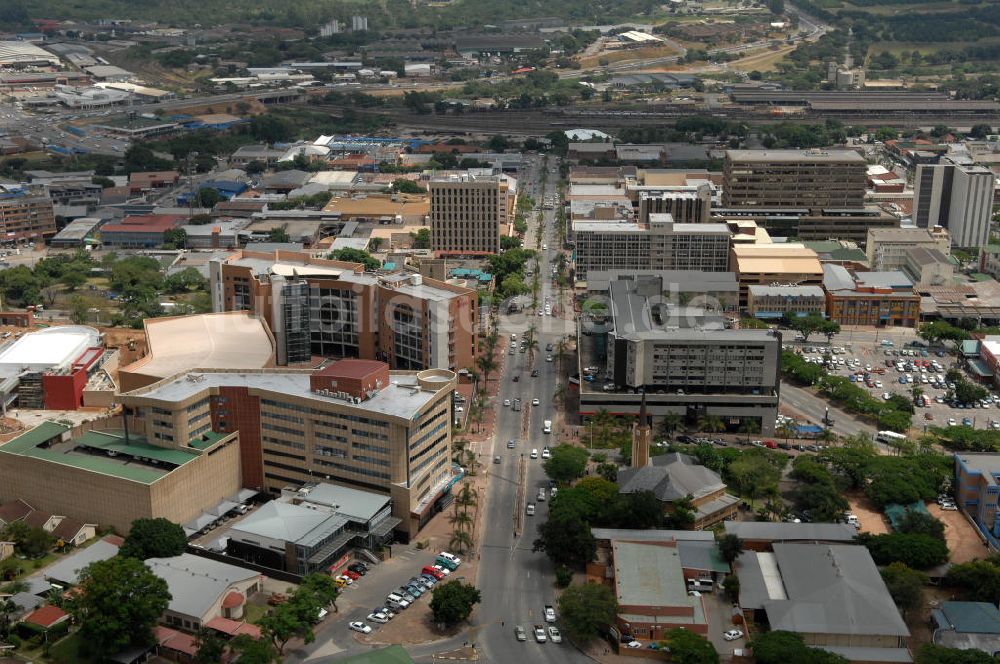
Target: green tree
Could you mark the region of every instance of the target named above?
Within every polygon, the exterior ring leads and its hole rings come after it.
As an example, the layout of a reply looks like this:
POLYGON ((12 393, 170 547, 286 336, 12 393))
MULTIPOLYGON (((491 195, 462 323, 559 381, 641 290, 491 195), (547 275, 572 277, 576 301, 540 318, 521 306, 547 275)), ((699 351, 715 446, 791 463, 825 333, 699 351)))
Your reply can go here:
POLYGON ((670 661, 679 664, 718 664, 719 656, 714 646, 704 637, 686 629, 680 628, 670 629, 665 635, 665 639, 660 644, 669 648, 670 656, 670 661))
POLYGON ((399 193, 412 194, 422 194, 427 192, 427 190, 415 181, 404 178, 397 178, 392 183, 392 188, 399 193))
POLYGON ((929 579, 927 575, 911 568, 900 562, 895 562, 879 570, 894 601, 904 616, 911 611, 920 607, 923 601, 923 586, 927 584, 929 579))
POLYGON ((981 650, 972 649, 964 650, 946 647, 931 643, 927 643, 920 647, 914 660, 915 664, 995 664, 996 659, 989 654, 981 650))
POLYGON ((270 229, 268 236, 268 241, 274 243, 287 243, 291 241, 290 237, 287 231, 283 226, 270 229))
POLYGON ((366 251, 348 247, 333 251, 328 256, 329 259, 352 263, 358 263, 363 264, 366 271, 373 271, 378 270, 381 266, 381 262, 366 251))
POLYGON ((921 534, 892 533, 880 535, 861 534, 857 541, 868 548, 876 565, 889 565, 895 562, 901 562, 911 568, 921 570, 930 568, 946 562, 948 558, 948 548, 945 542, 929 535, 921 534))
POLYGON ((194 291, 207 291, 208 287, 207 281, 196 268, 188 267, 167 277, 163 282, 163 286, 166 291, 172 293, 188 293, 194 291))
POLYGON ((809 337, 814 333, 823 329, 826 322, 824 318, 818 313, 811 313, 804 316, 794 316, 786 317, 784 321, 789 328, 798 332, 802 335, 803 341, 807 342, 809 337))
POLYGON ((149 645, 153 640, 151 629, 166 609, 171 598, 166 582, 154 574, 142 561, 131 557, 118 556, 93 563, 82 570, 79 583, 80 593, 68 602, 69 611, 80 625, 80 635, 83 646, 90 653, 105 657, 113 655, 130 646, 149 645))
POLYGON ((163 237, 163 247, 167 249, 181 249, 185 247, 187 240, 187 232, 182 228, 173 228, 164 232, 163 237))
POLYGON ((200 188, 197 194, 197 202, 200 207, 207 208, 212 208, 220 202, 227 200, 216 189, 209 187, 200 188))
POLYGON ((549 477, 558 482, 569 482, 583 476, 590 455, 585 449, 565 444, 561 444, 551 449, 551 457, 544 462, 544 470, 549 477))
POLYGON ((612 590, 603 584, 586 583, 570 585, 558 599, 558 608, 561 615, 562 625, 567 634, 577 642, 587 642, 615 622, 618 610, 618 606, 612 590))
POLYGON ((267 167, 265 163, 259 160, 254 160, 246 164, 244 168, 245 172, 249 175, 257 175, 265 172, 267 167))
POLYGON ((481 602, 481 593, 475 586, 455 580, 440 584, 433 589, 430 605, 434 622, 450 626, 467 620, 473 609, 474 605, 481 602))
POLYGON ((239 664, 273 664, 280 661, 279 654, 271 641, 264 639, 257 639, 247 634, 242 634, 229 641, 230 649, 239 655, 239 664))
POLYGON ((217 664, 223 661, 225 649, 225 643, 214 630, 203 628, 196 633, 196 646, 198 650, 194 658, 195 664, 217 664))
POLYGON ((742 551, 742 540, 735 534, 730 533, 722 536, 717 542, 720 555, 726 563, 731 565, 738 557, 742 551))
POLYGON ((900 532, 912 534, 917 533, 926 534, 941 540, 945 540, 945 531, 944 524, 938 519, 928 513, 911 510, 906 513, 901 520, 897 529, 900 532))
POLYGON ((803 638, 800 634, 778 630, 759 633, 750 644, 757 664, 788 664, 802 662, 808 662, 812 664, 847 664, 848 660, 843 657, 818 648, 811 648, 805 645, 803 638))
POLYGON ((120 555, 140 559, 172 557, 182 554, 186 550, 187 538, 183 529, 178 525, 165 518, 143 518, 135 520, 132 524, 129 532, 119 552, 120 555))
POLYGON ((429 228, 421 228, 416 232, 411 232, 410 234, 413 248, 418 249, 429 249, 431 245, 431 233, 429 228))
POLYGON ((82 269, 70 269, 65 271, 60 279, 61 283, 66 286, 68 291, 72 292, 87 282, 87 273, 82 269))
MULTIPOLYGON (((539 536, 533 543, 533 551, 544 551, 555 564, 581 569, 596 556, 596 544, 588 523, 580 515, 564 511, 554 513, 550 510, 549 518, 538 529, 539 536)), ((558 497, 562 498, 562 491, 558 497)))
POLYGON ((945 585, 963 590, 968 600, 972 601, 989 602, 995 604, 1000 600, 1000 566, 996 557, 992 556, 987 559, 952 565, 946 574, 944 581, 945 585))

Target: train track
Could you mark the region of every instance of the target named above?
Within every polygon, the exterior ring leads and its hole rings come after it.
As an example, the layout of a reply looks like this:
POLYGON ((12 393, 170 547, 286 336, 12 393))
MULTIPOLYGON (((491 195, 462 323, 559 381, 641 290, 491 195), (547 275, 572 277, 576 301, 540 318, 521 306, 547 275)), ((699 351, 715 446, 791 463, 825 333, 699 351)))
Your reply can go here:
POLYGON ((366 112, 387 117, 400 128, 419 130, 431 130, 441 133, 474 133, 537 136, 556 130, 583 127, 611 131, 632 127, 661 127, 683 117, 698 115, 714 117, 755 126, 787 122, 799 124, 819 124, 831 118, 850 125, 928 128, 941 124, 961 128, 981 122, 996 123, 996 116, 988 113, 964 116, 929 116, 899 113, 874 113, 859 117, 830 113, 789 116, 777 116, 730 108, 706 110, 684 109, 644 112, 612 111, 576 111, 563 109, 500 110, 474 111, 458 114, 417 114, 406 109, 389 107, 360 110, 338 104, 295 104, 311 110, 329 113, 339 117, 349 108, 355 113, 366 112))

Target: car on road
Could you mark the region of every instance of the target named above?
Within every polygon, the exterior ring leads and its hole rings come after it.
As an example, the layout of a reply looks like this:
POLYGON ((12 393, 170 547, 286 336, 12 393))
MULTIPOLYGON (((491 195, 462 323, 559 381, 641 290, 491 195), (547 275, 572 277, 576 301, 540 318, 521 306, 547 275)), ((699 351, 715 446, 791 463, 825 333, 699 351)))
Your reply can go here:
POLYGON ((493 460, 493 463, 496 464, 500 464, 501 462, 501 457, 499 456, 495 456, 493 460))
POLYGON ((546 346, 545 350, 548 352, 552 352, 554 350, 554 346, 552 343, 548 343, 546 346))
POLYGON ((372 627, 363 622, 359 621, 349 622, 349 628, 354 631, 364 634, 368 634, 372 632, 372 627))
POLYGON ((533 631, 535 640, 539 643, 543 643, 547 641, 547 637, 545 628, 541 625, 535 625, 533 631))
POLYGON ((561 643, 562 641, 561 634, 556 626, 548 626, 548 634, 549 640, 553 643, 561 643))
POLYGON ((526 506, 526 515, 529 516, 534 516, 535 514, 535 504, 533 503, 528 503, 526 506))
POLYGON ((513 439, 511 439, 507 441, 507 445, 506 445, 508 449, 514 449, 516 446, 516 441, 513 439))
POLYGON ((533 369, 531 372, 530 376, 533 377, 538 377, 539 373, 539 370, 537 369, 533 369))
POLYGON ((546 623, 552 623, 556 622, 556 616, 555 611, 553 606, 549 605, 545 605, 543 609, 544 618, 546 623))
POLYGON ((353 584, 353 579, 347 575, 341 574, 335 578, 335 581, 341 582, 343 585, 348 586, 353 584))
POLYGON ((514 628, 515 634, 517 640, 523 642, 527 640, 527 636, 524 627, 520 625, 516 625, 514 628))
POLYGON ((551 453, 549 449, 550 448, 545 447, 542 451, 541 456, 542 459, 550 459, 551 457, 551 453))
POLYGON ((389 622, 389 618, 387 614, 379 612, 380 613, 371 613, 365 618, 369 621, 377 623, 384 624, 389 622))
POLYGON ((727 641, 732 641, 737 640, 743 637, 744 635, 743 631, 738 629, 733 629, 724 633, 723 638, 727 641))
POLYGON ((547 362, 551 362, 553 361, 553 357, 551 354, 546 356, 546 360, 547 362))
POLYGON ((537 449, 532 449, 529 455, 531 459, 537 459, 538 457, 538 453, 537 449))
POLYGON ((538 406, 540 405, 540 401, 538 398, 534 398, 532 401, 532 405, 534 406, 538 406))
POLYGON ((509 399, 505 399, 503 403, 504 407, 510 407, 511 405, 511 400, 509 399))

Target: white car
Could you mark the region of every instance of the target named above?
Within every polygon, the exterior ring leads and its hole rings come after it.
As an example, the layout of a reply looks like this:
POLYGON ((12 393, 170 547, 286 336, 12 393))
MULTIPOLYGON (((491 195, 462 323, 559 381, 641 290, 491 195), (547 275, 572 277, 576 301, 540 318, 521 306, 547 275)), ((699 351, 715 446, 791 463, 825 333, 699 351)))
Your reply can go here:
POLYGON ((548 362, 552 362, 553 360, 553 356, 551 355, 547 355, 546 357, 546 361, 548 362))
POLYGON ((727 641, 732 641, 740 639, 744 636, 744 631, 737 629, 733 629, 724 633, 723 637, 727 641))
POLYGON ((638 648, 642 648, 642 643, 634 640, 626 644, 627 649, 628 648, 636 649, 638 648))
POLYGON ((530 453, 530 458, 533 459, 537 459, 538 457, 538 453, 537 449, 532 449, 530 453))
POLYGON ((349 628, 354 631, 364 634, 368 634, 372 632, 372 627, 361 621, 358 621, 349 623, 349 628))
POLYGON ((461 565, 462 561, 459 557, 452 554, 448 552, 440 552, 437 557, 443 558, 453 563, 456 567, 461 565))
POLYGON ((533 630, 534 636, 538 643, 542 643, 546 642, 547 638, 545 628, 540 625, 536 625, 533 630))
POLYGON ((503 403, 504 407, 510 407, 511 405, 511 400, 509 399, 505 399, 503 403))
POLYGON ((550 459, 551 455, 550 450, 546 447, 547 448, 543 448, 541 455, 542 460, 543 459, 550 459))
POLYGON ((539 406, 540 404, 540 400, 537 398, 536 398, 532 400, 532 405, 535 406, 539 406))
POLYGON ((372 622, 384 624, 389 622, 389 618, 386 614, 382 613, 372 613, 367 616, 367 620, 372 622))
POLYGON ((553 643, 561 643, 562 639, 559 630, 554 626, 548 626, 548 632, 549 640, 553 643))

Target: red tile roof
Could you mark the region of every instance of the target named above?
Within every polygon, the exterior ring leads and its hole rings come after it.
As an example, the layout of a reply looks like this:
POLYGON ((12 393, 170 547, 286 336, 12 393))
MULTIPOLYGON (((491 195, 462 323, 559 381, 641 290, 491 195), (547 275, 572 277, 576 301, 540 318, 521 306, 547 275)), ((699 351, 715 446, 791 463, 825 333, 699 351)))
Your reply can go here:
POLYGON ((138 215, 124 218, 120 224, 106 224, 100 228, 102 233, 117 232, 140 232, 161 233, 176 227, 185 221, 185 217, 177 215, 138 215))
POLYGON ((247 634, 256 639, 261 638, 261 633, 260 628, 255 625, 244 622, 237 621, 221 617, 215 617, 205 623, 205 627, 212 629, 231 636, 237 636, 243 634, 247 634))
POLYGON ((24 621, 41 627, 47 629, 56 624, 64 620, 68 619, 68 614, 61 609, 53 605, 45 605, 37 609, 24 618, 24 621))
POLYGON ((245 602, 245 598, 243 594, 237 591, 232 591, 227 594, 223 600, 222 605, 223 608, 234 608, 240 606, 245 602))

